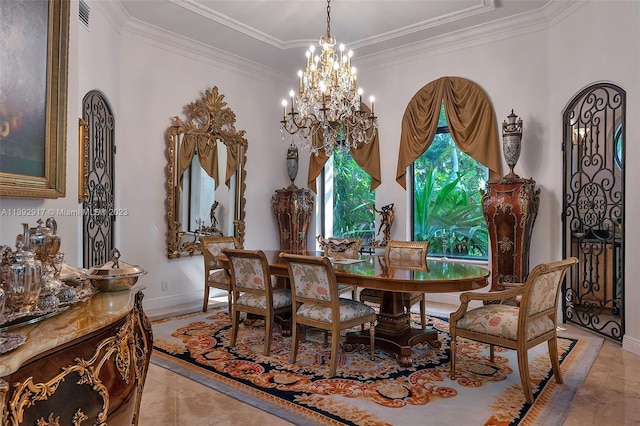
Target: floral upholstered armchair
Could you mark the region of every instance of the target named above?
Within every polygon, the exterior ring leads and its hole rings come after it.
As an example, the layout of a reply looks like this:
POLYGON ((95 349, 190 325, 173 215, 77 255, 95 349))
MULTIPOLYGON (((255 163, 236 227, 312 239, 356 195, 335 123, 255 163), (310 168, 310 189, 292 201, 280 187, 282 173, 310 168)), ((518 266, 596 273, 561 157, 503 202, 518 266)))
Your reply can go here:
POLYGON ((215 257, 222 254, 222 250, 226 248, 238 248, 237 240, 233 237, 206 236, 200 238, 200 242, 203 254, 204 262, 204 289, 203 312, 207 312, 210 288, 216 288, 228 291, 228 303, 229 315, 231 314, 232 304, 232 295, 231 284, 229 280, 228 272, 223 268, 221 262, 215 257))
POLYGON ((292 336, 291 363, 296 362, 299 341, 305 326, 310 326, 331 332, 331 358, 328 377, 335 376, 337 369, 341 331, 359 325, 369 323, 370 349, 371 358, 374 358, 375 327, 376 315, 375 311, 367 305, 358 301, 339 297, 337 283, 334 269, 328 257, 321 257, 284 254, 283 258, 287 263, 292 292, 292 336))
POLYGON ((233 306, 231 315, 232 321, 232 333, 230 341, 230 346, 235 346, 240 325, 240 314, 243 312, 264 317, 265 323, 265 332, 264 355, 269 356, 272 338, 272 332, 275 316, 287 314, 291 311, 292 305, 291 293, 289 289, 283 288, 275 288, 272 284, 269 264, 264 253, 260 250, 254 251, 250 250, 224 249, 223 252, 229 260, 231 281, 233 296, 233 306))
POLYGON ((546 341, 554 375, 557 383, 562 383, 557 346, 557 315, 560 287, 569 268, 578 262, 578 258, 573 257, 560 261, 538 265, 530 273, 524 285, 501 291, 482 293, 465 292, 460 295, 461 304, 457 311, 450 314, 451 355, 450 368, 451 379, 456 380, 456 338, 462 337, 489 344, 490 352, 489 361, 494 362, 494 345, 516 350, 520 375, 526 401, 530 403, 534 402, 532 384, 530 380, 527 353, 528 349, 546 341), (468 309, 468 303, 473 300, 500 302, 487 304, 478 308, 468 309), (519 306, 501 303, 517 296, 521 296, 521 302, 519 306))

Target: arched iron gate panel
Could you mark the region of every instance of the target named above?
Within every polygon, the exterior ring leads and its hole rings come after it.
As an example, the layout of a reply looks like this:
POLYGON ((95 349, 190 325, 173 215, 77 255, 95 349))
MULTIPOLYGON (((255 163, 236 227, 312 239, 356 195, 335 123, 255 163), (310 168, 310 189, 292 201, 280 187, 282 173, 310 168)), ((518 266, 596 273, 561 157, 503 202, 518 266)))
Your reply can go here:
POLYGON ((114 118, 107 100, 100 91, 90 91, 83 100, 83 117, 86 135, 86 159, 87 165, 85 193, 85 198, 83 204, 83 267, 88 268, 105 263, 109 260, 109 254, 114 245, 114 239, 113 234, 115 218, 114 211, 114 156, 115 152, 114 135, 114 118))
POLYGON ((624 90, 612 83, 597 83, 586 88, 573 99, 563 113, 564 159, 563 251, 566 257, 575 255, 580 262, 567 276, 563 289, 563 314, 565 322, 570 322, 621 342, 624 333, 624 170, 626 95, 624 90))

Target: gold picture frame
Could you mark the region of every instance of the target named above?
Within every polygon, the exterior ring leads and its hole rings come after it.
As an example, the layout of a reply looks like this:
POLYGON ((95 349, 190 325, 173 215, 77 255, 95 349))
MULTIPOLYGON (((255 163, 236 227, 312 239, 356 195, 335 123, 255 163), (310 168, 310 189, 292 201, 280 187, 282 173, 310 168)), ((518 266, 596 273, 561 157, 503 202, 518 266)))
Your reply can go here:
POLYGON ((66 149, 68 56, 70 0, 53 0, 42 2, 20 1, 2 2, 2 15, 8 17, 4 25, 0 24, 0 57, 3 63, 3 75, 0 79, 0 197, 37 198, 60 198, 66 195, 66 149), (25 31, 17 31, 15 27, 24 27, 25 31), (4 62, 5 57, 15 59, 4 62), (27 37, 15 37, 18 33, 27 37))
POLYGON ((78 202, 82 203, 83 202, 88 201, 88 163, 89 161, 88 156, 89 150, 88 127, 88 121, 80 117, 78 125, 78 134, 79 144, 78 149, 79 153, 78 172, 78 202))

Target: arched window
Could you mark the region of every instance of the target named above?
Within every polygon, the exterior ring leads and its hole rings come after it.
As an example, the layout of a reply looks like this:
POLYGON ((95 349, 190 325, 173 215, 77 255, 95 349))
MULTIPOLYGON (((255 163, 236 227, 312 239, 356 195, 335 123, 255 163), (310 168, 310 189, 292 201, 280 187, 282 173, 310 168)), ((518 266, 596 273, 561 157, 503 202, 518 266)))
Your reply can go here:
POLYGON ((486 259, 488 255, 488 236, 480 202, 482 189, 487 179, 499 177, 501 168, 497 127, 494 111, 484 91, 473 82, 459 77, 444 77, 428 84, 416 93, 408 105, 403 118, 398 166, 396 179, 401 186, 406 187, 406 172, 410 174, 409 182, 412 187, 412 239, 431 242, 429 254, 486 259))

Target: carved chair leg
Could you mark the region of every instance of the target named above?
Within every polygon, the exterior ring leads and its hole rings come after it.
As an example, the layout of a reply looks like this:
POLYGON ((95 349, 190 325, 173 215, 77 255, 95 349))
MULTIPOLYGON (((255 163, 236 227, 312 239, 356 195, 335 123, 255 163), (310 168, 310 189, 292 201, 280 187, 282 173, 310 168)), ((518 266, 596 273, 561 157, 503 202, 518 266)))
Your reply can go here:
POLYGON ((518 350, 517 351, 518 367, 521 379, 521 382, 525 396, 526 401, 532 405, 534 401, 534 398, 530 379, 528 361, 528 355, 526 347, 518 350))
POLYGON ((270 356, 270 350, 272 338, 272 327, 274 320, 274 315, 271 311, 270 314, 265 316, 265 328, 264 351, 264 356, 270 356))
POLYGON ((548 340, 548 349, 551 361, 553 371, 555 379, 558 384, 562 384, 563 382, 562 374, 560 368, 557 345, 557 337, 548 340))
POLYGON ((455 334, 451 334, 450 343, 450 378, 455 381, 456 375, 455 367, 456 355, 456 339, 455 334))
POLYGON ((303 328, 292 319, 292 334, 290 360, 290 364, 295 364, 297 356, 298 346, 299 341, 300 337, 299 335, 303 328))
POLYGON ((205 285, 204 294, 203 307, 202 311, 205 312, 207 312, 209 297, 209 293, 210 289, 208 285, 206 283, 205 285))
POLYGON ((370 323, 369 333, 370 337, 370 358, 371 360, 375 360, 375 320, 370 323))
POLYGON ((336 373, 337 369, 337 364, 339 359, 338 352, 339 354, 340 338, 340 334, 339 330, 334 329, 332 332, 331 355, 329 373, 328 377, 334 377, 336 373))

